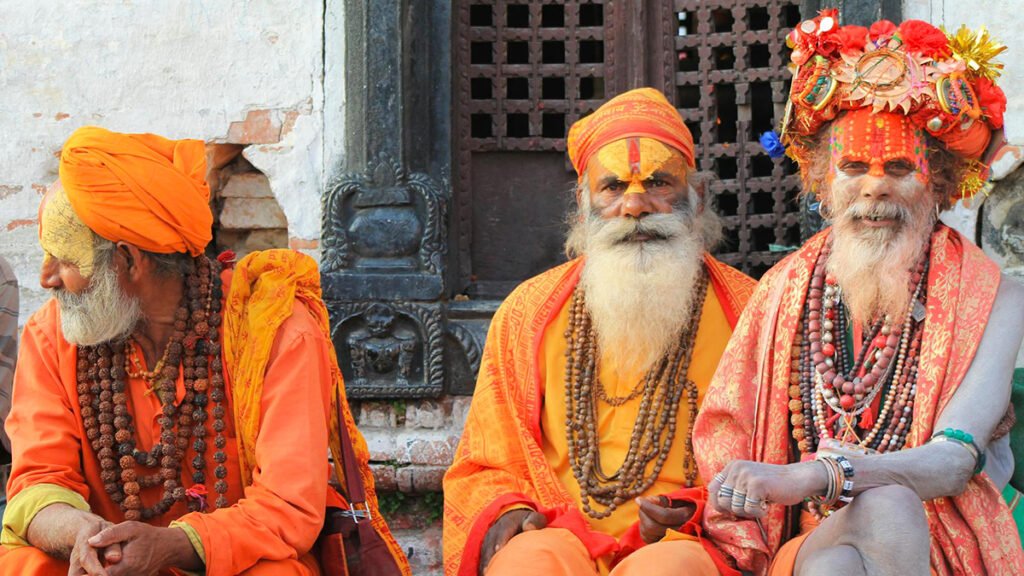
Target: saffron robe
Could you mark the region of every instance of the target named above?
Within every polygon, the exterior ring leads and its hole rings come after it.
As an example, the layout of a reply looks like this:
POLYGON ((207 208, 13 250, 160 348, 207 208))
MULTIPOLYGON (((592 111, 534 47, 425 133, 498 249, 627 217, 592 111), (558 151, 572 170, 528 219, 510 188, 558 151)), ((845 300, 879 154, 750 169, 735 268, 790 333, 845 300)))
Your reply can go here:
MULTIPOLYGON (((445 475, 444 558, 445 574, 476 575, 480 550, 486 531, 502 513, 517 506, 528 506, 546 515, 549 527, 568 529, 582 541, 592 559, 612 556, 616 562, 643 544, 635 521, 621 538, 594 530, 580 509, 580 501, 567 488, 563 477, 553 468, 544 449, 551 447, 541 426, 545 404, 545 373, 541 368, 544 334, 566 306, 582 271, 582 260, 577 259, 524 282, 509 296, 496 313, 490 327, 471 408, 453 463, 445 475)), ((753 288, 753 280, 706 255, 705 265, 710 277, 708 292, 713 292, 730 327, 734 324, 753 288)), ((700 537, 699 515, 706 495, 702 486, 666 495, 695 503, 699 512, 683 530, 700 537)), ((564 443, 564 428, 549 434, 561 434, 564 443)))
MULTIPOLYGON (((829 235, 828 229, 809 240, 802 248, 771 269, 763 278, 737 326, 706 397, 694 431, 694 446, 702 476, 710 478, 735 458, 782 465, 799 460, 799 455, 792 453, 788 388, 790 384, 791 354, 814 264, 829 235)), ((913 420, 906 442, 907 449, 924 444, 931 436, 937 418, 959 387, 979 346, 1000 280, 999 269, 976 246, 942 224, 932 233, 925 324, 921 348, 913 420)), ((962 495, 939 498, 924 503, 932 538, 931 568, 940 576, 956 574, 1024 574, 1024 556, 1013 519, 994 484, 984 473, 973 476, 962 495)), ((788 509, 772 505, 762 523, 767 540, 754 520, 739 520, 706 507, 705 524, 706 534, 743 569, 763 576, 779 547, 797 531, 788 524, 788 509)))
MULTIPOLYGON (((315 263, 307 257, 285 249, 247 255, 234 270, 223 272, 225 301, 222 329, 227 399, 225 426, 229 507, 206 513, 189 513, 183 502, 148 523, 162 527, 173 521, 184 529, 203 556, 210 576, 234 575, 273 566, 275 574, 315 575, 307 555, 323 525, 325 504, 344 505, 340 497, 328 488, 328 422, 336 422, 335 402, 345 402, 319 290, 315 263), (255 364, 262 363, 260 387, 255 392, 251 376, 242 377, 255 364), (265 351, 265 358, 248 359, 237 353, 237 348, 265 351), (248 450, 239 450, 246 433, 251 433, 248 450), (252 325, 264 328, 261 333, 249 333, 252 325)), ((50 503, 61 502, 92 512, 114 523, 123 522, 124 514, 105 492, 98 459, 85 437, 76 386, 77 347, 62 338, 59 305, 53 299, 31 317, 25 328, 18 366, 12 412, 6 425, 16 447, 2 538, 5 548, 24 546, 27 528, 36 513, 50 503)), ((136 446, 147 451, 159 437, 160 402, 142 379, 128 379, 129 407, 136 430, 136 446)), ((367 488, 375 525, 407 574, 408 565, 377 512, 366 446, 345 408, 345 416, 367 488)), ((25 574, 24 553, 0 555, 0 574, 25 574)), ((212 416, 208 421, 206 483, 213 485, 212 416)), ((193 450, 189 449, 182 461, 182 484, 191 486, 193 450)), ((144 506, 160 499, 162 486, 142 490, 144 506)), ((185 395, 183 378, 179 373, 176 402, 185 395)), ((37 555, 40 565, 50 564, 37 555)))

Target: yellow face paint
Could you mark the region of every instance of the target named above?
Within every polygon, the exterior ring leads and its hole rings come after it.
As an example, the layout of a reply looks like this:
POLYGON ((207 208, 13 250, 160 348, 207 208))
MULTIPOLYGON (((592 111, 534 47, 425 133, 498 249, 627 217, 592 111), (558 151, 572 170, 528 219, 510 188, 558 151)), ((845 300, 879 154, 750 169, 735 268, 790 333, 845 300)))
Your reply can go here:
POLYGON ((45 259, 55 259, 75 265, 81 275, 87 278, 92 275, 94 263, 93 233, 79 218, 73 209, 64 190, 58 183, 48 194, 40 218, 40 243, 45 253, 45 259))
POLYGON ((598 183, 610 174, 628 185, 624 194, 641 194, 646 192, 644 184, 655 172, 666 172, 672 174, 684 174, 686 170, 686 163, 681 153, 671 147, 651 138, 626 138, 608 144, 599 149, 590 163, 589 174, 591 189, 596 191, 598 183))

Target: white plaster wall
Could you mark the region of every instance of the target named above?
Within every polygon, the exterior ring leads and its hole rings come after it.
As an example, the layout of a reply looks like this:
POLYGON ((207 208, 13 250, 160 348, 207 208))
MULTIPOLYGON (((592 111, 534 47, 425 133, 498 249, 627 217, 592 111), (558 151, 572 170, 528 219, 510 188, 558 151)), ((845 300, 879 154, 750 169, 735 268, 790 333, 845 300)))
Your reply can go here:
MULTIPOLYGON (((4 133, 0 145, 0 253, 12 263, 22 286, 21 322, 46 299, 36 280, 41 253, 37 245, 37 208, 42 188, 56 177, 58 149, 69 134, 80 125, 97 124, 117 131, 158 133, 173 138, 193 137, 212 142, 228 142, 229 125, 244 121, 249 111, 267 110, 285 125, 278 142, 249 145, 245 156, 270 177, 271 186, 288 219, 291 239, 318 241, 324 158, 338 155, 333 143, 325 144, 323 115, 324 0, 176 0, 169 2, 141 0, 0 0, 0 114, 4 133)), ((333 15, 335 30, 340 29, 341 14, 333 15)))

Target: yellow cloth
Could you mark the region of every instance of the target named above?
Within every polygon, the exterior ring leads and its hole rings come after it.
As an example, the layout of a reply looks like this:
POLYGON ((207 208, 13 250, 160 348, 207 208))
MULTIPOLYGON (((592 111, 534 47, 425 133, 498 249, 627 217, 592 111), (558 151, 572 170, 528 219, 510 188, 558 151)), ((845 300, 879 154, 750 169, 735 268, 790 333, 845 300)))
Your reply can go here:
POLYGON ((30 524, 41 509, 52 504, 63 503, 83 511, 90 511, 90 506, 80 494, 65 487, 53 484, 42 483, 27 487, 10 498, 5 509, 3 517, 3 529, 0 535, 0 545, 13 548, 18 547, 28 546, 27 533, 30 524))
MULTIPOLYGON (((520 576, 524 574, 542 574, 546 576, 583 576, 607 573, 594 565, 585 547, 577 537, 568 530, 555 528, 526 532, 516 536, 494 556, 485 576, 520 576)), ((629 555, 611 571, 610 576, 718 576, 719 572, 703 547, 698 541, 680 534, 685 538, 668 537, 660 542, 646 546, 629 555)))
POLYGON ((204 564, 206 563, 206 557, 205 548, 202 542, 202 538, 196 529, 186 522, 174 521, 169 524, 169 527, 174 528, 178 528, 184 531, 197 554, 204 564))
MULTIPOLYGON (((546 459, 576 503, 580 503, 580 491, 568 459, 568 448, 565 430, 566 415, 565 392, 565 353, 570 299, 544 333, 539 369, 544 376, 544 404, 541 415, 542 446, 546 459)), ((708 289, 704 304, 688 375, 698 387, 700 403, 717 365, 717 360, 725 349, 731 330, 714 290, 708 289)), ((602 402, 598 403, 598 433, 601 440, 600 451, 602 467, 606 473, 617 470, 624 461, 641 402, 638 398, 616 408, 602 402)), ((685 398, 680 401, 676 433, 671 449, 658 478, 644 495, 665 494, 676 490, 685 483, 684 457, 688 451, 685 442, 688 425, 688 407, 685 398)), ((619 506, 611 516, 598 520, 587 517, 592 529, 619 539, 638 518, 638 506, 632 499, 619 506)), ((599 365, 600 381, 610 396, 625 396, 643 380, 643 374, 627 374, 621 377, 603 359, 599 365)))

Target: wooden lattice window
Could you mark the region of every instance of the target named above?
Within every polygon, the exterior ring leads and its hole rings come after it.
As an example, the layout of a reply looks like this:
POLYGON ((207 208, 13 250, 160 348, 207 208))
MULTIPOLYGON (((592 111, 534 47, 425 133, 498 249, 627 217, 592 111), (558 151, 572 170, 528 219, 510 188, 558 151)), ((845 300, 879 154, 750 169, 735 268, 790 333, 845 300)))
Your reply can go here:
POLYGON ((758 142, 759 134, 777 127, 788 91, 790 74, 786 69, 788 54, 784 37, 800 20, 798 3, 763 0, 675 0, 675 10, 678 21, 675 43, 678 65, 674 83, 676 103, 694 136, 699 169, 712 171, 719 177, 711 189, 716 209, 725 222, 726 242, 717 256, 757 278, 785 253, 781 248, 800 244, 799 205, 797 198, 799 186, 795 165, 787 159, 774 161, 765 154, 758 142))
POLYGON ((564 150, 566 128, 582 115, 590 112, 605 100, 604 31, 605 7, 602 1, 552 3, 479 0, 461 3, 459 18, 468 25, 462 30, 458 48, 468 57, 468 66, 458 72, 469 77, 461 82, 459 100, 470 116, 468 142, 470 150, 564 150))
POLYGON ((787 160, 770 160, 758 143, 759 134, 775 127, 782 113, 790 77, 785 35, 800 19, 797 0, 645 0, 638 2, 506 0, 458 0, 455 5, 454 75, 455 185, 458 244, 458 277, 455 290, 479 298, 503 298, 518 282, 561 262, 565 212, 571 208, 574 176, 565 156, 565 134, 569 125, 621 91, 645 85, 663 90, 680 111, 694 135, 698 167, 718 175, 710 194, 726 225, 726 242, 717 256, 757 278, 786 252, 777 249, 800 243, 798 189, 795 166, 787 160))

